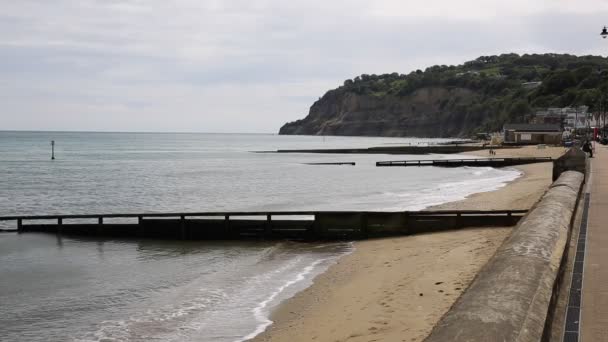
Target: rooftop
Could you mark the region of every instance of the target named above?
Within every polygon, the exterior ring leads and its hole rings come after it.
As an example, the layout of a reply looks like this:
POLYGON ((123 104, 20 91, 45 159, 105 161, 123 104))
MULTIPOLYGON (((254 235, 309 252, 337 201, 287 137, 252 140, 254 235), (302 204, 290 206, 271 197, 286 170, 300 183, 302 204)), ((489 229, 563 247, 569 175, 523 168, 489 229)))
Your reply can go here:
POLYGON ((506 130, 510 130, 528 132, 557 132, 561 131, 560 125, 556 124, 505 124, 503 128, 506 130))

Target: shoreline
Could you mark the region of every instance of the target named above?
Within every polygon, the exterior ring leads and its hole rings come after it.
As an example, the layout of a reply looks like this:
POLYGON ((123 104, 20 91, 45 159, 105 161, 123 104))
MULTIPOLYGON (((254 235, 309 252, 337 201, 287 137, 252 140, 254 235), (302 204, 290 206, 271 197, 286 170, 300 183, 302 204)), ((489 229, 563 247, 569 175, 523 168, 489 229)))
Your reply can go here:
MULTIPOLYGON (((354 242, 354 251, 342 257, 333 265, 314 279, 312 285, 276 306, 270 316, 272 323, 266 330, 249 341, 352 341, 421 341, 429 334, 433 327, 469 285, 478 272, 512 231, 511 227, 467 229, 354 242)), ((539 163, 512 167, 522 173, 520 177, 493 191, 476 193, 462 200, 431 206, 426 209, 453 210, 477 209, 481 210, 504 209, 527 209, 536 203, 551 183, 551 163, 539 163)), ((560 148, 536 149, 535 148, 497 150, 497 156, 560 156, 564 151, 560 148)))

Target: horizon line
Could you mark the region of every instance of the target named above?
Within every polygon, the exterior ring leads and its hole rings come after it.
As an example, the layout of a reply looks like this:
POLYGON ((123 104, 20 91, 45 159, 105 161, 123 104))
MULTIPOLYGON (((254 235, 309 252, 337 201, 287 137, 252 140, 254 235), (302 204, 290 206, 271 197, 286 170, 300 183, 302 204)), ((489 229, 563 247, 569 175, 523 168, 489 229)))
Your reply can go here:
POLYGON ((193 131, 125 131, 103 130, 97 130, 99 131, 91 130, 46 130, 26 129, 22 130, 18 129, 0 129, 0 132, 18 132, 41 133, 132 133, 155 134, 240 134, 263 135, 278 135, 278 132, 215 132, 193 131))

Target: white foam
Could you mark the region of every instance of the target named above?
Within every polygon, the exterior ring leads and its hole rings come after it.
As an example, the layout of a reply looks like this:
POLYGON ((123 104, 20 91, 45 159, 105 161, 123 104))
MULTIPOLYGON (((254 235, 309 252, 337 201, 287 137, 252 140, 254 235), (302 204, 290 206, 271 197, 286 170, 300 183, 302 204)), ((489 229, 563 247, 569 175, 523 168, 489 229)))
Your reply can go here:
POLYGON ((327 269, 332 263, 328 261, 336 261, 338 258, 351 253, 354 249, 354 244, 350 242, 348 251, 342 255, 329 257, 316 260, 307 266, 293 278, 289 280, 274 290, 266 299, 261 302, 251 311, 256 319, 259 323, 255 330, 247 335, 236 340, 233 342, 243 342, 251 339, 265 331, 273 322, 273 321, 269 319, 269 313, 265 309, 281 294, 290 287, 307 279, 307 275, 311 274, 315 267, 325 262, 329 262, 325 265, 327 269))
POLYGON ((255 318, 260 323, 253 332, 235 341, 236 342, 242 342, 253 338, 264 331, 269 325, 273 323, 268 317, 264 310, 268 305, 272 301, 287 288, 305 279, 305 276, 311 272, 318 264, 328 259, 321 259, 315 261, 308 266, 304 268, 302 272, 298 273, 294 279, 290 280, 283 285, 279 287, 267 298, 251 311, 255 318))
POLYGON ((422 210, 431 206, 462 200, 476 193, 488 192, 493 191, 505 186, 510 182, 520 177, 523 173, 513 169, 499 170, 483 167, 485 168, 465 168, 471 171, 472 179, 453 182, 445 182, 429 188, 418 190, 415 192, 389 193, 383 194, 400 198, 404 202, 393 206, 382 208, 384 210, 394 211, 409 210, 415 211, 422 210))

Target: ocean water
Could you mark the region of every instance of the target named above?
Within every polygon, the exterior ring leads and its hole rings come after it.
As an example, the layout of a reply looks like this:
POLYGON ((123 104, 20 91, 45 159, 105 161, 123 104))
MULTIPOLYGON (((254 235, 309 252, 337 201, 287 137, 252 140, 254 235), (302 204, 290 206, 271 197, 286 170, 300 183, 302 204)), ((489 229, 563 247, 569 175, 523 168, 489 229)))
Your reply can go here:
POLYGON ((375 168, 375 161, 390 159, 450 158, 442 155, 426 156, 353 155, 251 153, 257 151, 296 148, 366 147, 402 143, 425 143, 423 139, 356 138, 261 135, 112 133, 32 133, 0 132, 0 211, 3 215, 20 214, 154 212, 223 210, 228 211, 257 210, 417 210, 431 205, 459 199, 472 193, 491 190, 518 176, 518 172, 482 168, 375 168), (355 161, 356 167, 305 165, 305 162, 355 161), (50 161, 50 140, 56 141, 56 160, 50 161))
MULTIPOLYGON (((1 132, 0 132, 0 216, 19 214, 72 214, 187 211, 305 210, 418 210, 429 206, 461 199, 473 193, 493 190, 518 177, 518 171, 487 168, 375 168, 376 160, 450 158, 442 155, 420 156, 297 154, 252 153, 256 151, 297 148, 368 147, 390 144, 424 144, 438 140, 399 138, 361 138, 227 134, 1 132), (305 163, 354 160, 356 166, 312 166, 305 163), (50 140, 56 141, 55 160, 50 160, 50 140)), ((3 233, 0 239, 0 340, 39 341, 242 341, 254 336, 271 323, 268 317, 274 306, 309 285, 314 277, 352 249, 350 243, 311 244, 260 242, 204 242, 79 239, 38 234, 3 233)))

